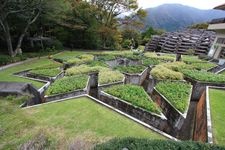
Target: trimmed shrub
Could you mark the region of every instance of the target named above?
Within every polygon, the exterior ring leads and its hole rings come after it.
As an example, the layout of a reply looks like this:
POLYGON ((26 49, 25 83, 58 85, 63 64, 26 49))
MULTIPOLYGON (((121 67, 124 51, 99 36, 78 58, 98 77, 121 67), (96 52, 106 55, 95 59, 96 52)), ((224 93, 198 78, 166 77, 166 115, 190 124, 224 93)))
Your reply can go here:
POLYGON ((150 58, 154 58, 159 60, 162 61, 166 62, 171 61, 173 62, 175 59, 175 55, 173 54, 160 54, 148 52, 144 54, 145 57, 150 58))
POLYGON ((184 113, 188 108, 188 104, 189 98, 191 91, 191 85, 186 83, 179 82, 163 81, 165 82, 161 82, 156 85, 156 89, 163 95, 165 96, 172 105, 182 113, 184 113))
POLYGON ((183 62, 172 62, 170 63, 166 63, 160 64, 163 66, 174 71, 179 71, 180 69, 184 69, 190 67, 188 65, 183 62))
POLYGON ((183 80, 183 74, 179 72, 176 72, 163 66, 159 65, 155 67, 151 70, 151 72, 150 73, 153 78, 160 80, 183 80))
POLYGON ((11 57, 7 55, 0 55, 0 65, 5 65, 12 62, 13 61, 12 57, 11 57))
POLYGON ((118 66, 113 69, 115 69, 120 71, 121 72, 129 73, 132 74, 141 73, 147 68, 145 66, 135 65, 133 66, 118 66))
POLYGON ((47 91, 47 95, 52 95, 65 93, 75 91, 73 90, 83 89, 85 88, 87 83, 88 77, 87 75, 83 75, 81 76, 77 76, 65 77, 55 81, 52 85, 51 84, 47 91))
POLYGON ((105 143, 96 145, 94 148, 94 150, 120 150, 124 149, 133 150, 225 150, 225 147, 209 144, 205 144, 201 143, 188 141, 178 142, 170 140, 157 140, 143 139, 128 137, 126 138, 115 138, 105 143))
POLYGON ((216 64, 209 62, 199 62, 195 63, 191 63, 190 65, 193 69, 202 70, 208 70, 212 68, 218 66, 216 64))
POLYGON ((139 107, 147 110, 151 112, 153 112, 157 114, 160 114, 160 110, 147 94, 142 87, 136 85, 132 85, 126 84, 128 85, 119 85, 113 86, 109 88, 105 89, 105 92, 119 98, 132 104, 139 107))

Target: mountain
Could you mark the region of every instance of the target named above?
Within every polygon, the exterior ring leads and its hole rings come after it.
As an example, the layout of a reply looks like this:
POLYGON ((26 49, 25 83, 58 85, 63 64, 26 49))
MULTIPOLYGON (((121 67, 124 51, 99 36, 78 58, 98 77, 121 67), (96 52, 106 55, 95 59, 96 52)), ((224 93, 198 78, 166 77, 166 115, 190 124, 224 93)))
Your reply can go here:
POLYGON ((147 28, 147 26, 151 26, 155 28, 159 28, 164 29, 167 31, 175 31, 197 23, 207 22, 212 20, 212 19, 225 17, 225 11, 210 9, 212 10, 203 10, 179 4, 165 4, 154 8, 150 8, 146 9, 148 15, 147 15, 145 24, 147 28))

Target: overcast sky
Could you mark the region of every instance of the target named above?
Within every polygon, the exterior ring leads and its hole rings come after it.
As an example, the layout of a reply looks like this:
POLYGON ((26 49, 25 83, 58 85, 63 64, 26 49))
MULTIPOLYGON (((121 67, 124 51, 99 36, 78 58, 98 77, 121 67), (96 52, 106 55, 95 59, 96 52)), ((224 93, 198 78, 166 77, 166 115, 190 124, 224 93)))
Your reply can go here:
POLYGON ((139 4, 140 7, 145 8, 155 7, 163 4, 170 3, 177 3, 190 6, 201 9, 211 9, 218 5, 223 4, 225 3, 225 0, 138 0, 139 4))

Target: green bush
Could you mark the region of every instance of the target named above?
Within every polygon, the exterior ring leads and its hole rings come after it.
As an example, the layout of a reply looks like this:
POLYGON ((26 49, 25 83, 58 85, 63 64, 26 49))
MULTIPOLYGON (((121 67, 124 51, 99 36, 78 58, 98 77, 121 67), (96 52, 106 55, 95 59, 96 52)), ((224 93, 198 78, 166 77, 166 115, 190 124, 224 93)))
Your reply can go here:
POLYGON ((159 65, 158 65, 152 69, 150 73, 153 78, 160 80, 183 80, 183 74, 179 72, 176 72, 163 66, 159 65))
POLYGON ((170 140, 157 140, 143 139, 128 137, 126 138, 115 138, 106 142, 106 143, 96 145, 94 148, 94 150, 121 150, 127 148, 125 149, 132 150, 224 150, 225 148, 225 147, 209 144, 205 144, 201 143, 188 141, 178 142, 170 140))
POLYGON ((127 39, 123 41, 122 44, 122 48, 129 49, 131 48, 131 42, 132 44, 131 40, 127 39))
POLYGON ((11 57, 7 55, 0 55, 0 65, 5 65, 11 63, 12 63, 13 60, 12 57, 11 57))
POLYGON ((118 66, 113 69, 115 69, 120 71, 121 72, 129 73, 132 74, 141 73, 147 68, 145 66, 135 65, 133 66, 118 66))
POLYGON ((37 75, 40 75, 50 77, 54 77, 58 75, 61 71, 61 70, 57 68, 52 68, 54 69, 40 69, 32 70, 29 72, 37 75))
POLYGON ((186 83, 179 82, 163 81, 165 82, 161 82, 156 85, 156 89, 169 100, 171 104, 181 112, 184 113, 188 108, 188 104, 189 98, 191 91, 191 85, 186 83))
POLYGON ((80 89, 84 89, 85 88, 87 83, 88 77, 87 75, 80 75, 82 76, 77 76, 65 77, 55 81, 56 82, 52 83, 48 89, 46 94, 48 95, 52 95, 65 93, 80 89))
POLYGON ((156 105, 150 98, 147 93, 146 93, 142 87, 134 85, 118 85, 105 89, 105 92, 121 99, 130 103, 134 105, 155 113, 160 114, 160 110, 159 109, 156 105))
POLYGON ((220 83, 225 83, 225 75, 216 74, 204 71, 193 70, 183 69, 185 70, 181 70, 181 71, 184 75, 188 77, 196 80, 205 82, 220 83))

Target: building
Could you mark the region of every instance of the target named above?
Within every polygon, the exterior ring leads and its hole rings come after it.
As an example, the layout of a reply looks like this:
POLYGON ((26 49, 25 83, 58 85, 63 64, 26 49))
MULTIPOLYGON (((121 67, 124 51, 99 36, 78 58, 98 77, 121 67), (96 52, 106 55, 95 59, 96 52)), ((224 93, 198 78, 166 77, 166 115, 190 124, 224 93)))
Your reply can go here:
MULTIPOLYGON (((222 62, 222 59, 224 63, 225 55, 225 18, 220 18, 218 19, 213 19, 210 23, 208 27, 209 30, 212 30, 216 32, 216 37, 212 46, 208 54, 208 56, 209 56, 215 59, 221 59, 222 62)), ((225 4, 218 6, 213 9, 215 9, 224 10, 225 12, 225 4)))

